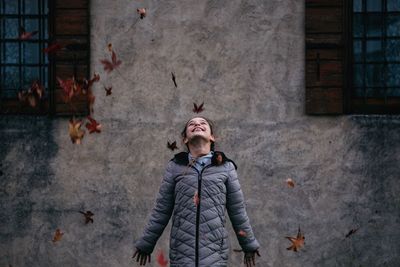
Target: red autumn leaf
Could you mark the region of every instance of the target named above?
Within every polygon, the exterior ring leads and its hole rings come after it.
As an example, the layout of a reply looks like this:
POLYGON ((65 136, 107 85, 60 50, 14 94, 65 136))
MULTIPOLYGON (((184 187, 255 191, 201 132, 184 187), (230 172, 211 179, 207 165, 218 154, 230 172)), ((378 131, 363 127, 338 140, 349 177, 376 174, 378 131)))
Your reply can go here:
POLYGON ((286 180, 286 184, 290 187, 293 188, 295 186, 294 182, 291 178, 287 178, 286 180))
POLYGON ((157 257, 157 261, 160 266, 161 267, 167 267, 168 262, 169 261, 165 258, 164 253, 162 250, 158 253, 157 257))
POLYGON ((54 44, 48 46, 48 47, 43 49, 43 52, 47 54, 51 54, 57 52, 57 51, 62 49, 62 45, 58 43, 54 43, 54 44))
POLYGON ((86 93, 89 89, 90 88, 91 88, 94 82, 98 82, 100 79, 100 75, 95 73, 94 72, 93 78, 88 80, 86 79, 83 80, 83 83, 82 90, 85 95, 86 93))
POLYGON ((85 131, 80 129, 81 125, 82 125, 82 121, 78 121, 73 118, 69 120, 69 133, 72 143, 77 144, 81 144, 81 139, 84 137, 85 131))
POLYGON ((70 101, 74 95, 76 95, 80 93, 81 91, 81 86, 76 82, 74 77, 73 77, 70 79, 63 80, 58 77, 57 76, 57 80, 64 93, 64 100, 66 103, 70 101))
POLYGON ((304 246, 305 242, 304 243, 305 238, 303 234, 302 235, 301 231, 299 226, 297 237, 285 237, 292 242, 292 245, 286 249, 289 250, 294 250, 292 251, 297 252, 300 247, 304 246))
POLYGON ((101 124, 97 123, 97 121, 90 116, 87 116, 87 117, 89 120, 91 122, 86 124, 86 128, 89 130, 89 134, 96 132, 100 133, 101 131, 101 124))
POLYGON ((117 60, 117 58, 116 54, 112 49, 111 54, 111 61, 104 59, 99 61, 103 64, 104 70, 108 73, 109 73, 120 65, 122 62, 121 60, 117 60))
POLYGON ((38 33, 38 31, 28 32, 26 32, 24 28, 21 26, 20 25, 19 32, 19 39, 22 40, 28 40, 32 38, 32 37, 38 33))
POLYGON ((171 143, 168 141, 167 143, 167 147, 173 151, 176 149, 178 149, 176 142, 177 141, 175 141, 171 143))
POLYGON ((112 86, 108 87, 104 86, 105 92, 106 92, 106 96, 113 94, 112 93, 112 86))
POLYGON ((238 235, 242 237, 246 237, 247 235, 247 233, 243 230, 239 230, 238 235))
POLYGON ((140 16, 140 19, 143 19, 146 15, 146 9, 144 8, 138 8, 137 11, 140 16))
POLYGON ((193 199, 194 204, 197 206, 199 205, 199 201, 198 192, 196 189, 193 199))
POLYGON ((196 103, 193 103, 194 107, 193 108, 193 112, 198 113, 202 112, 204 110, 203 105, 204 107, 204 102, 198 106, 197 105, 196 103))
POLYGON ((80 213, 84 215, 85 219, 85 224, 88 224, 89 222, 93 223, 93 219, 92 217, 94 214, 90 211, 82 212, 84 211, 79 211, 80 213))
POLYGON ((52 241, 55 243, 55 242, 60 241, 62 237, 64 234, 65 233, 62 233, 60 229, 57 228, 52 241))
POLYGON ((94 103, 95 101, 95 97, 93 93, 91 88, 89 88, 88 91, 87 96, 87 100, 89 104, 90 115, 91 113, 92 115, 94 111, 93 110, 94 103))

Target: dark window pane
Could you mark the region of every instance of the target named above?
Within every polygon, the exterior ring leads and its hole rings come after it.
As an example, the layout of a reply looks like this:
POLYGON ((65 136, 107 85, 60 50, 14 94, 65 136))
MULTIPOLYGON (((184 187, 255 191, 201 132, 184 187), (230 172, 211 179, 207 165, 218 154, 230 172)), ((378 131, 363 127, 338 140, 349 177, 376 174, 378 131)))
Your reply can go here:
POLYGON ((385 95, 385 88, 366 88, 366 97, 379 98, 383 98, 385 95))
POLYGON ((399 36, 400 34, 400 15, 388 15, 387 18, 387 35, 390 36, 399 36))
POLYGON ((392 11, 400 11, 400 1, 398 0, 387 0, 387 9, 389 12, 392 11))
POLYGON ((42 23, 44 23, 44 25, 42 25, 43 29, 43 37, 41 38, 48 39, 48 25, 47 27, 48 20, 46 19, 44 19, 42 23))
POLYGON ((366 16, 367 31, 366 36, 367 34, 367 37, 378 37, 382 35, 382 15, 380 14, 370 14, 366 16))
POLYGON ((355 42, 354 40, 353 47, 354 61, 357 62, 361 62, 363 60, 362 41, 358 40, 356 40, 355 42))
POLYGON ((6 0, 5 11, 6 14, 17 14, 18 12, 18 0, 6 0))
POLYGON ((366 43, 366 60, 367 62, 376 61, 384 61, 382 47, 382 42, 379 40, 368 40, 366 43))
POLYGON ((388 64, 387 69, 388 69, 387 74, 387 86, 400 86, 400 64, 388 64))
MULTIPOLYGON (((38 19, 25 19, 25 25, 24 27, 27 32, 39 31, 39 26, 38 19)), ((39 33, 37 33, 30 39, 38 39, 39 33)))
POLYGON ((384 71, 384 65, 382 64, 366 64, 366 71, 365 75, 366 81, 366 85, 367 87, 378 86, 384 86, 384 77, 383 79, 384 71))
POLYGON ((18 19, 5 19, 5 36, 3 37, 8 38, 17 39, 19 35, 19 28, 18 19))
POLYGON ((19 63, 19 44, 16 42, 5 43, 5 58, 4 63, 19 63))
POLYGON ((396 87, 398 88, 388 88, 387 91, 387 96, 390 97, 400 97, 400 87, 396 87))
POLYGON ((26 86, 30 86, 34 80, 39 80, 40 76, 39 75, 39 68, 37 67, 24 67, 24 85, 26 86))
POLYGON ((39 63, 39 55, 40 57, 39 50, 39 44, 37 43, 24 43, 24 50, 23 48, 24 54, 24 63, 29 63, 27 64, 35 63, 39 63))
POLYGON ((353 35, 356 37, 362 37, 364 32, 363 19, 363 15, 361 14, 354 14, 353 19, 353 35))
POLYGON ((367 11, 381 11, 382 9, 382 0, 367 0, 367 11))
POLYGON ((361 12, 362 10, 362 0, 353 0, 353 11, 356 12, 361 12))
POLYGON ((19 68, 17 67, 5 67, 5 71, 4 84, 5 89, 17 89, 19 86, 19 68))
POLYGON ((359 97, 357 98, 364 97, 365 93, 365 88, 361 87, 358 87, 354 88, 354 95, 355 93, 354 97, 359 97))
POLYGON ((359 64, 355 64, 353 68, 353 85, 358 87, 362 87, 364 85, 363 81, 364 77, 364 74, 363 65, 359 64))
POLYGON ((25 14, 39 14, 38 5, 38 0, 25 0, 25 14))
POLYGON ((387 40, 386 43, 386 47, 385 51, 386 55, 386 59, 389 61, 400 61, 400 40, 395 40, 391 39, 393 40, 387 40))

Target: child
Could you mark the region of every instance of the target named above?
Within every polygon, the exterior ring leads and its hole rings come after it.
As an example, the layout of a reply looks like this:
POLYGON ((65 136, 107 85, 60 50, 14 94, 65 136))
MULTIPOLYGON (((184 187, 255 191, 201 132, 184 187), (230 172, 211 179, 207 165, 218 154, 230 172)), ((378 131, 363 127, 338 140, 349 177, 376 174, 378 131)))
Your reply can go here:
POLYGON ((202 267, 227 266, 228 254, 227 232, 225 228, 225 206, 240 244, 244 252, 244 263, 249 267, 255 264, 255 254, 260 255, 258 251, 259 244, 254 235, 245 209, 243 196, 237 176, 235 163, 226 157, 222 152, 214 151, 214 138, 212 124, 205 117, 194 117, 187 122, 182 133, 183 140, 189 151, 176 154, 168 165, 153 209, 148 223, 141 238, 135 243, 136 249, 133 258, 137 257, 137 262, 145 266, 147 259, 150 263, 150 256, 158 240, 172 215, 172 226, 170 236, 170 267, 202 267))

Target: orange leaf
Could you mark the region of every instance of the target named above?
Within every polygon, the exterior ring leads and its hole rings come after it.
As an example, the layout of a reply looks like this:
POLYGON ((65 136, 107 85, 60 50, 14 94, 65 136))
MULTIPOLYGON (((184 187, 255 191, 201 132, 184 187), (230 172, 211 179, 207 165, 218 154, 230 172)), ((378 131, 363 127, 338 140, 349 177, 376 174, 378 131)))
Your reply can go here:
POLYGON ((69 122, 69 133, 72 143, 77 144, 81 144, 81 139, 84 137, 85 131, 80 129, 81 125, 82 125, 82 121, 76 121, 73 117, 69 122))
POLYGON ((204 107, 204 102, 198 106, 196 105, 198 104, 194 103, 192 104, 194 105, 193 112, 198 113, 202 112, 204 110, 203 105, 204 107))
POLYGON ((57 228, 52 241, 55 243, 55 242, 60 241, 62 237, 64 234, 65 233, 62 233, 60 229, 57 228))
POLYGON ((137 11, 140 16, 140 19, 143 19, 146 15, 146 9, 144 8, 138 8, 137 11))
POLYGON ((286 181, 287 185, 292 188, 295 186, 294 182, 291 178, 287 178, 286 181))
POLYGON ((286 249, 289 250, 294 250, 292 251, 297 252, 300 247, 304 246, 305 242, 304 243, 305 238, 303 234, 302 235, 301 231, 299 226, 297 237, 285 237, 292 242, 292 245, 286 249))
POLYGON ((167 147, 173 151, 176 149, 178 149, 177 144, 176 146, 176 141, 175 141, 171 143, 168 141, 167 143, 167 147))

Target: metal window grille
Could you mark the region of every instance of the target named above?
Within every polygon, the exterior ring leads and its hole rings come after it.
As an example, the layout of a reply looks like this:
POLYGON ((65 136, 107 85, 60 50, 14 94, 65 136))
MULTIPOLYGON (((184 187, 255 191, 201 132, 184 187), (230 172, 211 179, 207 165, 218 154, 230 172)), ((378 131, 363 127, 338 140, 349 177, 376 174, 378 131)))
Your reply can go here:
POLYGON ((400 98, 400 0, 353 0, 352 11, 352 98, 357 100, 364 105, 370 103, 379 104, 384 110, 389 105, 397 102, 400 98))
POLYGON ((0 104, 5 100, 16 99, 19 91, 29 89, 33 81, 38 80, 45 87, 43 99, 49 98, 49 62, 47 56, 42 50, 49 45, 49 0, 0 0, 0 51, 0 69, 1 73, 0 84, 0 104), (32 38, 25 40, 20 40, 20 27, 24 28, 26 32, 39 31, 32 38))

